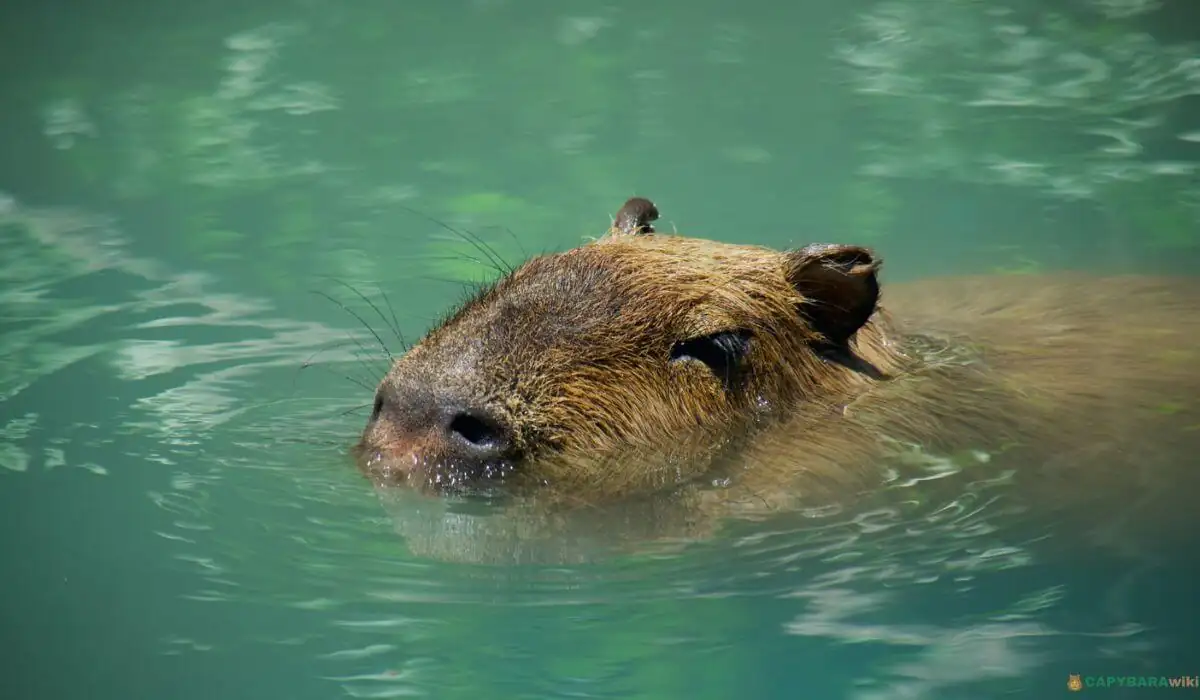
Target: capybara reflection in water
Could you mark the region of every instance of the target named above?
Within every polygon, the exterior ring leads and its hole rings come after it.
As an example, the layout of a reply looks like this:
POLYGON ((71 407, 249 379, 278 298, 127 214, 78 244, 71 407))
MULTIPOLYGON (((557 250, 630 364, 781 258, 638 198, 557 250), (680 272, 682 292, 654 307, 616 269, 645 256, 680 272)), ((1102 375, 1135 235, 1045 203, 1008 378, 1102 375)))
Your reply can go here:
POLYGON ((484 490, 537 496, 548 504, 597 506, 652 494, 669 496, 696 516, 759 515, 790 506, 849 500, 882 484, 916 451, 930 455, 969 454, 993 476, 1024 480, 1049 503, 1168 503, 1195 485, 1195 469, 1169 469, 1194 460, 1200 417, 1196 412, 1200 294, 1194 280, 1070 273, 944 278, 880 288, 880 259, 867 247, 813 244, 789 252, 664 234, 652 228, 659 212, 646 198, 626 201, 605 236, 577 248, 531 259, 468 301, 397 361, 378 386, 372 412, 355 452, 361 469, 379 486, 400 485, 430 493, 484 490))

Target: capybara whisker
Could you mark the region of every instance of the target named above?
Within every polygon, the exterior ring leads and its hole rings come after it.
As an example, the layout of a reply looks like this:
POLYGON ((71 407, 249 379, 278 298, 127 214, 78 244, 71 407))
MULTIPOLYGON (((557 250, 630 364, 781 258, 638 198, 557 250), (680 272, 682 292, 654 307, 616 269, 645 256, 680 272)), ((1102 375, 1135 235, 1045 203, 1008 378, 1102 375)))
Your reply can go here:
POLYGON ((380 294, 391 315, 392 327, 401 345, 401 352, 407 352, 410 346, 405 339, 400 326, 394 307, 391 303, 386 293, 382 289, 378 289, 380 294))
POLYGON ((359 321, 376 340, 389 361, 394 361, 394 358, 380 336, 370 324, 357 313, 325 292, 318 290, 314 290, 313 293, 323 297, 343 310, 359 321))
POLYGON ((361 357, 355 355, 360 364, 369 373, 369 379, 365 380, 359 377, 336 374, 326 366, 315 362, 316 357, 324 352, 349 345, 354 340, 352 339, 328 345, 317 350, 304 361, 298 368, 293 380, 293 387, 300 372, 311 367, 318 367, 326 372, 343 379, 363 388, 369 392, 373 390, 372 385, 375 381, 377 374, 371 373, 371 368, 365 364, 361 357))
MULTIPOLYGON (((345 281, 335 278, 329 278, 348 289, 370 307, 401 343, 405 350, 407 349, 404 342, 398 323, 392 309, 392 317, 390 321, 382 312, 376 304, 359 290, 345 281)), ((388 354, 389 360, 394 359, 391 354, 384 344, 383 350, 388 354)))
POLYGON ((352 413, 354 413, 370 407, 371 406, 370 402, 354 406, 339 413, 339 417, 343 417, 352 413))
POLYGON ((401 205, 397 206, 436 225, 460 239, 469 244, 488 259, 498 273, 505 274, 511 273, 513 268, 505 262, 501 256, 489 245, 475 234, 466 229, 460 229, 453 227, 442 221, 411 208, 401 205))

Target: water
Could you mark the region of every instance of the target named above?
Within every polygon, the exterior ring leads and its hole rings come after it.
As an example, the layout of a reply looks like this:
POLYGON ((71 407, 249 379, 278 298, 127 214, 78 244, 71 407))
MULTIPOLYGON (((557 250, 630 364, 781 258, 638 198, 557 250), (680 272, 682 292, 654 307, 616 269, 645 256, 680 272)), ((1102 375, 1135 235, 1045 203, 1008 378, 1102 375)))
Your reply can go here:
POLYGON ((663 227, 725 240, 783 246, 824 239, 876 245, 894 281, 950 271, 1007 272, 1060 267, 1177 272, 1195 270, 1200 72, 1192 8, 1143 0, 983 3, 951 2, 638 6, 482 0, 433 3, 258 3, 253 5, 49 4, 3 10, 4 108, 0 131, 0 509, 3 525, 4 698, 662 697, 969 698, 1065 695, 1067 674, 1170 676, 1200 673, 1190 609, 1196 566, 1189 554, 1135 561, 1054 547, 1054 530, 1007 515, 987 485, 947 503, 920 503, 862 514, 795 514, 654 554, 552 565, 452 563, 419 553, 345 458, 386 357, 402 343, 386 331, 393 314, 405 337, 419 336, 470 283, 492 275, 477 253, 426 216, 472 228, 510 261, 598 234, 625 196, 644 193, 664 209, 663 227))

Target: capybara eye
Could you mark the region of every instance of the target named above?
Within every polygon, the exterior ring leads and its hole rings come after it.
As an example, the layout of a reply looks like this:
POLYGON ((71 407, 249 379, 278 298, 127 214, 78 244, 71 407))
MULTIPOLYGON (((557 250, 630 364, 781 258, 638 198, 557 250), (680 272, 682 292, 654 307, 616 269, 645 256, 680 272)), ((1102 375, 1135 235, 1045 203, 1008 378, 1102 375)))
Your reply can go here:
POLYGON ((375 398, 370 418, 369 421, 376 421, 379 417, 382 411, 384 401, 381 394, 377 394, 375 398))
POLYGON ((691 360, 700 362, 707 366, 717 378, 723 382, 727 389, 732 388, 737 378, 741 364, 749 349, 750 333, 743 331, 731 331, 696 337, 675 343, 671 350, 670 361, 674 362, 691 360))

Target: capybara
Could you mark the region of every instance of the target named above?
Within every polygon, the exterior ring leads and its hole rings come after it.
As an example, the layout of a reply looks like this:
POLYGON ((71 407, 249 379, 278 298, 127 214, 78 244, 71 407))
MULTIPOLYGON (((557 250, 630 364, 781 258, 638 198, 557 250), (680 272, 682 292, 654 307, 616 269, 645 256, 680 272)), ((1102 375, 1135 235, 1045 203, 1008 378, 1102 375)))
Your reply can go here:
POLYGON ((850 502, 913 466, 912 454, 959 455, 992 476, 1026 484, 1033 503, 1083 505, 1098 530, 1194 502, 1200 429, 1196 390, 1200 387, 1200 287, 1194 279, 1089 275, 1077 272, 939 278, 880 289, 880 260, 870 249, 852 245, 810 245, 786 252, 655 232, 658 209, 647 199, 633 197, 620 209, 605 236, 574 249, 533 258, 468 300, 395 362, 376 390, 373 410, 355 451, 360 467, 378 486, 400 485, 422 493, 479 492, 519 494, 557 509, 666 498, 681 532, 706 528, 727 515, 754 517, 789 507, 850 502))

